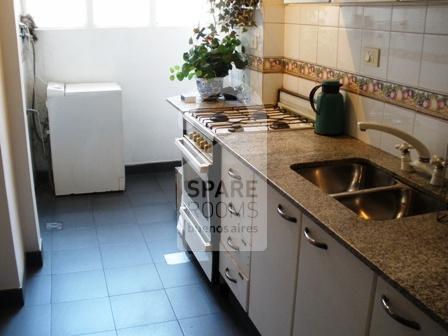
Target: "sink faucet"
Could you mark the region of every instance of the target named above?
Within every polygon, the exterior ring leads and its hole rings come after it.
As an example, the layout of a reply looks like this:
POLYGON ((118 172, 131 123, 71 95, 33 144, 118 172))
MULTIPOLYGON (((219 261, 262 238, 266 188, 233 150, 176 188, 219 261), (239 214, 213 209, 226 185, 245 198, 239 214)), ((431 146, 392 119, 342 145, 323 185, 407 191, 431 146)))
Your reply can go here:
POLYGON ((444 184, 445 174, 445 168, 447 165, 447 161, 435 155, 432 158, 429 150, 422 142, 411 135, 399 129, 377 123, 363 122, 358 122, 358 126, 361 131, 372 130, 378 130, 395 136, 405 141, 405 143, 396 146, 397 149, 401 151, 401 170, 408 172, 419 171, 431 176, 430 184, 436 186, 441 186, 444 184), (411 160, 410 149, 415 148, 419 157, 415 162, 411 160))

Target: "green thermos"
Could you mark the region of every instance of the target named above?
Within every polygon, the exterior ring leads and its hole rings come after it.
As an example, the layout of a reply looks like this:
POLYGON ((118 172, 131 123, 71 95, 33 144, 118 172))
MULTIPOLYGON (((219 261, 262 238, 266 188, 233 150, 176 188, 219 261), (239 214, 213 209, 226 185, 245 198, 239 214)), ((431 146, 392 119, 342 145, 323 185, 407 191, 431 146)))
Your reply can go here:
POLYGON ((345 117, 344 100, 342 94, 338 91, 342 85, 336 80, 328 80, 322 82, 322 84, 312 89, 309 97, 311 106, 316 113, 315 132, 320 135, 336 136, 344 134, 345 124, 345 117), (322 87, 322 92, 318 95, 315 106, 315 103, 314 97, 317 90, 322 87))

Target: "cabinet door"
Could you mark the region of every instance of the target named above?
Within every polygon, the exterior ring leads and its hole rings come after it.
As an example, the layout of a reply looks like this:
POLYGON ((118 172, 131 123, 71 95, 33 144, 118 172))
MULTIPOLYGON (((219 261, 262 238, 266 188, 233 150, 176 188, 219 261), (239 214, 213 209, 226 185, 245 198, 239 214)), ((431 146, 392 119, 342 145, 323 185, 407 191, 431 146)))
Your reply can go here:
POLYGON ((370 336, 447 336, 448 332, 441 328, 437 323, 432 320, 383 280, 379 278, 377 284, 374 302, 370 331, 370 336))
POLYGON ((369 310, 374 282, 374 273, 353 255, 306 216, 302 216, 302 233, 298 273, 295 314, 293 335, 298 336, 306 335, 321 336, 329 336, 365 335, 368 328, 369 310))
POLYGON ((251 270, 249 304, 249 316, 262 336, 282 336, 291 334, 298 253, 299 245, 299 235, 301 216, 301 212, 277 192, 265 183, 260 181, 257 190, 257 201, 258 215, 254 220, 254 225, 267 226, 267 236, 253 232, 254 246, 262 246, 263 242, 257 240, 267 239, 267 248, 263 251, 251 251, 251 270), (283 217, 277 212, 280 207, 283 217))

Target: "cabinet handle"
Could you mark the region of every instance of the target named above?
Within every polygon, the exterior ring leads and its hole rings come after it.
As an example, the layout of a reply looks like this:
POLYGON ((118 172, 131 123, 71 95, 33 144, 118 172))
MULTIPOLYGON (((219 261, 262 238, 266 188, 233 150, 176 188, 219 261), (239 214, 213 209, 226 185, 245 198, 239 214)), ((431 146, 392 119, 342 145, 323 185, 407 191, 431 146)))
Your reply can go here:
POLYGON ((307 228, 305 228, 303 232, 305 237, 309 243, 316 247, 320 248, 321 249, 327 250, 328 248, 327 244, 316 241, 310 234, 310 230, 307 228))
POLYGON ((237 180, 241 180, 242 178, 241 176, 234 173, 232 169, 228 169, 228 175, 232 178, 237 180))
POLYGON ((239 247, 238 247, 234 245, 231 237, 229 236, 227 239, 227 243, 230 248, 236 251, 239 251, 239 247))
POLYGON ((233 283, 237 283, 237 280, 235 279, 230 276, 230 272, 229 268, 226 268, 225 271, 225 277, 230 281, 233 283))
POLYGON ((288 221, 293 223, 297 223, 297 219, 294 217, 288 215, 283 208, 282 205, 279 204, 277 208, 277 213, 284 219, 288 221))
POLYGON ((228 210, 232 215, 237 216, 239 217, 240 215, 235 209, 232 203, 229 203, 227 209, 228 207, 228 210))
POLYGON ((420 324, 414 321, 409 320, 400 316, 393 312, 390 306, 389 305, 390 300, 384 295, 382 295, 381 300, 382 305, 386 313, 393 319, 403 325, 407 327, 415 330, 419 330, 421 329, 420 324))

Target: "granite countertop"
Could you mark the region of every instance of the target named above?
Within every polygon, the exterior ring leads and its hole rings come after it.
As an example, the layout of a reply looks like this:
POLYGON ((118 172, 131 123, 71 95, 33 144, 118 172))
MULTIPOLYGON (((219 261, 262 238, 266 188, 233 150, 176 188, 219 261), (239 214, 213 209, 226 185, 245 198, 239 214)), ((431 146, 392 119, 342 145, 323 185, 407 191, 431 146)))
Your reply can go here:
POLYGON ((217 140, 255 171, 270 184, 298 206, 326 231, 344 245, 377 273, 448 330, 448 224, 442 224, 438 222, 434 213, 395 220, 379 221, 368 221, 360 219, 347 208, 290 168, 292 164, 317 162, 355 158, 366 159, 390 171, 402 181, 416 188, 437 195, 439 190, 429 185, 429 179, 418 175, 405 173, 400 170, 400 160, 391 155, 348 136, 333 138, 316 135, 312 130, 261 133, 239 133, 220 135, 217 140))
MULTIPOLYGON (((290 168, 291 164, 310 163, 355 158, 365 159, 392 172, 397 178, 415 188, 437 195, 441 190, 429 185, 429 178, 413 173, 405 173, 400 170, 400 159, 351 137, 325 137, 317 135, 311 130, 293 130, 274 132, 235 133, 216 136, 218 141, 271 185, 299 207, 326 231, 389 283, 441 325, 448 331, 448 224, 438 223, 435 213, 385 221, 364 221, 347 208, 290 168)), ((198 108, 197 104, 177 104, 181 100, 175 97, 167 100, 182 113, 198 108)), ((209 103, 202 107, 208 108, 230 106, 222 102, 217 104, 209 103)))

